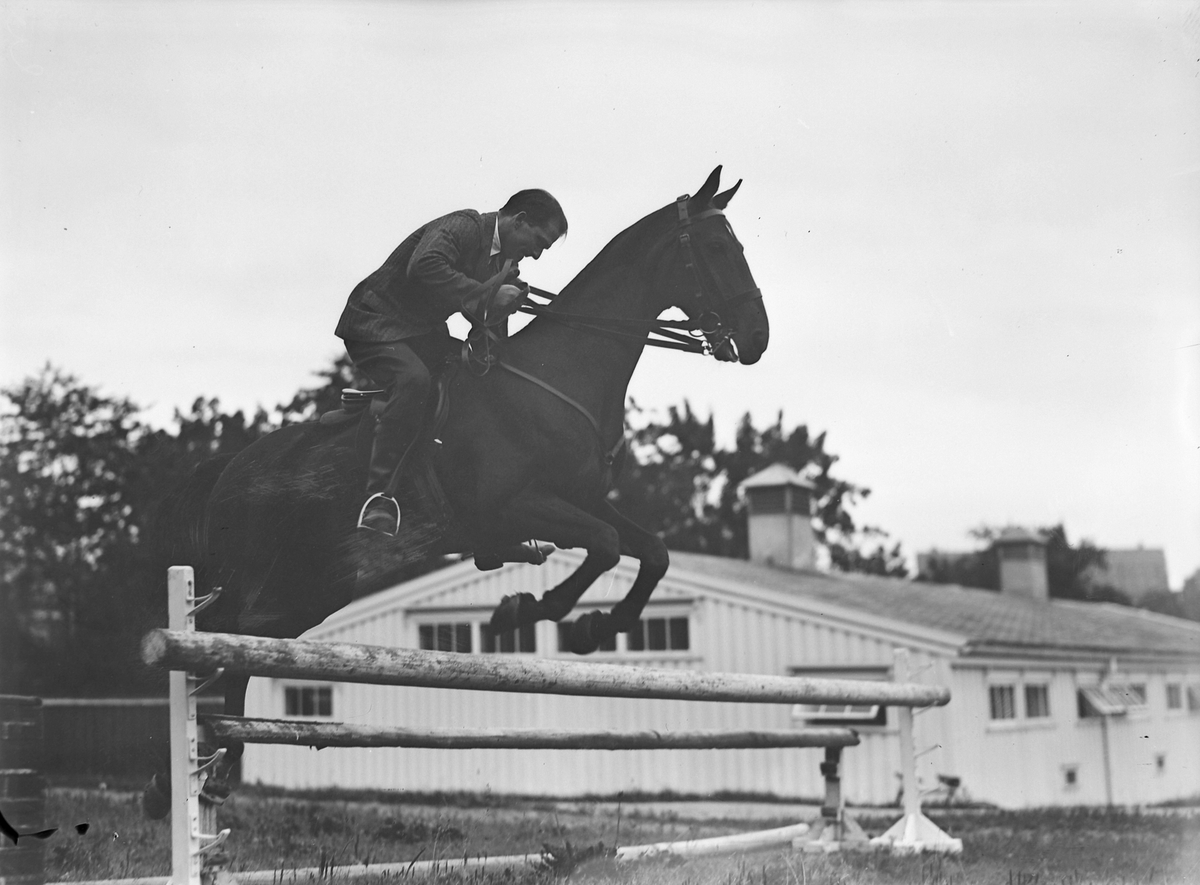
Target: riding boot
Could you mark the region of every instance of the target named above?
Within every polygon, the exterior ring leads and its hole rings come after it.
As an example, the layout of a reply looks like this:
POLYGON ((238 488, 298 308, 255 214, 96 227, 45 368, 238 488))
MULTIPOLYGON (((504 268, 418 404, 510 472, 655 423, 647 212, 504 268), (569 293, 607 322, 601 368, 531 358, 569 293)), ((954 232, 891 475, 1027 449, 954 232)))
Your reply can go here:
POLYGON ((401 475, 401 468, 409 451, 415 444, 424 423, 419 420, 399 427, 378 423, 375 429, 366 490, 367 498, 360 511, 358 523, 359 528, 394 536, 398 533, 402 515, 396 496, 401 475))

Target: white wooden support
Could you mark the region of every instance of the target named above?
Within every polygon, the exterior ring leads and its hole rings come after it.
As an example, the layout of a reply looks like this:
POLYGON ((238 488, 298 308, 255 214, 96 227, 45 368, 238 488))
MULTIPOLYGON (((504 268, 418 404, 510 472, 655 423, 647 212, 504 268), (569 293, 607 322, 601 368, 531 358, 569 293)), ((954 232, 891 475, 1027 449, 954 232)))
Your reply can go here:
MULTIPOLYGON (((211 878, 203 868, 203 855, 225 841, 230 831, 216 832, 215 807, 202 796, 202 788, 211 770, 223 757, 225 751, 220 751, 205 759, 200 759, 195 680, 192 674, 182 671, 170 671, 169 677, 170 748, 171 774, 172 885, 200 885, 211 878)), ((187 632, 194 631, 196 606, 194 575, 191 567, 170 567, 168 574, 169 629, 187 632)))
MULTIPOLYGON (((896 707, 899 735, 903 797, 903 817, 879 837, 871 840, 872 844, 888 847, 896 854, 909 854, 927 852, 958 854, 962 852, 962 841, 951 837, 925 816, 921 810, 921 798, 916 776, 916 755, 913 732, 914 712, 911 707, 896 707)), ((893 680, 906 683, 911 677, 908 649, 895 648, 893 680)))

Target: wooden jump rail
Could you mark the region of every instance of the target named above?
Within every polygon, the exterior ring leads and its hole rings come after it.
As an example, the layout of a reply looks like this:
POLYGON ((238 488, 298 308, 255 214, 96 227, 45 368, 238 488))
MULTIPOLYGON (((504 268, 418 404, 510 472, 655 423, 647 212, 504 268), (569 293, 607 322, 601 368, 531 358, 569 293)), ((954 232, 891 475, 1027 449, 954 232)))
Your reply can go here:
POLYGON ((843 728, 812 728, 799 730, 724 731, 720 730, 652 731, 584 731, 580 730, 407 728, 207 715, 199 719, 217 739, 234 739, 249 743, 308 746, 316 748, 339 747, 462 749, 534 749, 581 750, 825 748, 857 746, 860 738, 852 730, 843 728))
MULTIPOLYGON (((268 677, 466 690, 736 703, 885 705, 897 707, 906 790, 906 816, 882 837, 888 844, 946 851, 961 850, 961 841, 950 839, 919 813, 912 748, 912 708, 945 705, 949 700, 948 688, 907 682, 907 651, 897 648, 895 682, 877 682, 675 670, 540 659, 511 659, 294 639, 288 640, 195 631, 195 614, 212 600, 195 598, 192 568, 175 566, 168 571, 170 628, 153 630, 143 639, 142 654, 146 664, 170 671, 172 877, 73 885, 217 885, 232 881, 247 885, 277 881, 280 871, 228 874, 219 849, 230 830, 216 830, 216 806, 203 795, 202 787, 225 753, 199 758, 200 739, 324 747, 387 747, 465 749, 691 749, 824 748, 822 767, 826 791, 819 821, 767 831, 705 840, 618 848, 618 859, 670 854, 691 856, 785 845, 811 850, 833 850, 843 843, 867 845, 866 835, 844 811, 839 775, 842 749, 859 744, 858 734, 849 728, 740 731, 586 731, 531 729, 415 729, 307 721, 197 715, 195 697, 201 683, 224 670, 268 677)), ((541 855, 514 856, 283 871, 290 881, 383 874, 413 876, 455 869, 485 869, 536 863, 541 855)))
POLYGON ((543 659, 513 659, 297 639, 287 640, 229 634, 156 629, 143 640, 142 655, 146 664, 163 669, 208 672, 218 668, 265 677, 489 691, 672 700, 794 704, 875 704, 916 707, 948 704, 949 690, 935 685, 686 671, 543 659))

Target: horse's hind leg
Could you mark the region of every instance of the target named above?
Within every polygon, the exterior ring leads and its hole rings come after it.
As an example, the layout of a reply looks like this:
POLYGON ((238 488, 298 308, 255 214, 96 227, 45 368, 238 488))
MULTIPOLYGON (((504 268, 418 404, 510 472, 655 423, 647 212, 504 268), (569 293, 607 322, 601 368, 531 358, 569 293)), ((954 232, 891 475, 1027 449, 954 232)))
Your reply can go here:
POLYGON ((504 538, 497 537, 497 544, 510 543, 511 536, 540 538, 565 548, 586 548, 587 554, 583 563, 565 580, 538 599, 526 593, 505 597, 493 613, 489 626, 496 632, 504 632, 541 620, 559 620, 568 614, 585 591, 601 575, 620 561, 620 538, 613 526, 571 503, 551 494, 527 491, 513 499, 498 514, 497 525, 504 526, 504 538))
MULTIPOLYGON (((232 739, 219 742, 215 749, 223 748, 227 751, 221 763, 213 772, 213 776, 206 781, 204 791, 211 798, 222 800, 231 792, 230 777, 244 752, 245 746, 241 740, 232 739)), ((222 677, 224 685, 224 714, 232 716, 245 716, 245 698, 250 676, 244 673, 226 672, 222 677)))
POLYGON ((626 632, 634 627, 653 591, 667 571, 669 564, 669 554, 662 540, 618 512, 605 500, 597 514, 619 531, 620 551, 639 560, 639 571, 627 595, 608 612, 591 612, 579 618, 572 627, 570 638, 572 650, 578 653, 589 653, 620 632, 626 632))

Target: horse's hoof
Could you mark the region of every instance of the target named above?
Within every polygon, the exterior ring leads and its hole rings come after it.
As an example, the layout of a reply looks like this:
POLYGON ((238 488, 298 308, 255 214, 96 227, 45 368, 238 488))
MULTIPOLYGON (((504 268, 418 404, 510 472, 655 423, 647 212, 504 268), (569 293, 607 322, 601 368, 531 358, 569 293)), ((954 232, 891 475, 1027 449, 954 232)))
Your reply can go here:
POLYGON ((155 774, 143 790, 141 798, 142 809, 145 816, 152 820, 162 820, 169 814, 171 807, 170 784, 163 782, 159 775, 155 774))
POLYGON ((489 627, 494 634, 504 633, 545 618, 542 603, 530 593, 521 593, 515 595, 505 596, 493 612, 489 622, 489 627))
POLYGON ((201 789, 201 794, 211 803, 217 805, 223 804, 232 792, 232 787, 224 778, 210 777, 204 783, 201 789))
POLYGON ((572 652, 581 655, 591 654, 599 648, 604 641, 615 636, 608 614, 603 612, 591 612, 579 617, 572 625, 569 634, 569 645, 572 652))
POLYGON ((474 563, 477 570, 484 571, 499 569, 505 564, 502 558, 497 555, 476 555, 474 558, 474 563))

